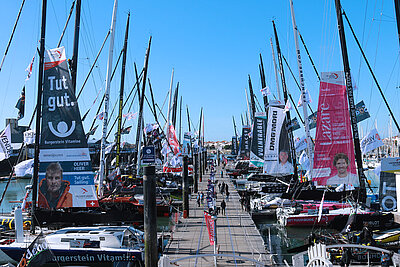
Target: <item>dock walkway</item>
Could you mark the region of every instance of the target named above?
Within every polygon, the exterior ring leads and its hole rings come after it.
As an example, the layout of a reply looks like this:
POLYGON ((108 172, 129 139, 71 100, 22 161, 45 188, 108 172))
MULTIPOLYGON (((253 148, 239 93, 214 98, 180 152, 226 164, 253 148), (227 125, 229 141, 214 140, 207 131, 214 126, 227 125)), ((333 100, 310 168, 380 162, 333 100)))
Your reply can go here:
MULTIPOLYGON (((226 215, 219 214, 216 222, 217 228, 217 243, 218 253, 222 255, 227 254, 243 257, 261 262, 265 265, 271 265, 270 257, 266 253, 263 240, 250 215, 242 209, 240 202, 240 197, 226 173, 221 179, 221 168, 217 167, 215 178, 220 183, 225 182, 229 187, 230 196, 226 206, 226 215)), ((214 247, 210 245, 208 234, 203 212, 206 207, 206 200, 199 208, 196 199, 197 194, 192 193, 189 202, 189 218, 180 218, 172 238, 167 246, 165 253, 172 261, 186 257, 204 254, 214 254, 214 247)), ((235 258, 232 256, 219 256, 217 259, 217 266, 256 266, 256 263, 242 258, 235 258)), ((210 256, 180 260, 175 263, 181 266, 214 266, 214 257, 210 256)), ((199 182, 199 191, 206 192, 208 180, 210 176, 207 172, 203 177, 202 182, 199 182)), ((218 191, 217 196, 217 206, 220 206, 223 197, 218 191)))

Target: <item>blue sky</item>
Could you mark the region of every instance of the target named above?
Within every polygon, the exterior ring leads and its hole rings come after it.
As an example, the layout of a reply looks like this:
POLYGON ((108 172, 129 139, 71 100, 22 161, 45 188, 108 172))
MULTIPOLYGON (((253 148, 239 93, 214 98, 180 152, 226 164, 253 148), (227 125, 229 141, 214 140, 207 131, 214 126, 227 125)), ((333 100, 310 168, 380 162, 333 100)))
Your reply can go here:
MULTIPOLYGON (((244 88, 248 88, 248 74, 252 77, 253 89, 261 103, 260 82, 258 69, 259 53, 263 56, 267 84, 276 95, 276 84, 272 64, 271 48, 269 38, 273 38, 272 19, 276 23, 282 52, 296 76, 298 76, 289 1, 182 1, 178 0, 164 1, 141 1, 119 0, 115 40, 114 65, 122 47, 127 13, 131 11, 131 21, 128 50, 125 96, 135 82, 133 62, 141 69, 143 65, 145 52, 150 34, 153 38, 150 55, 148 76, 151 80, 156 100, 161 107, 169 88, 172 68, 175 72, 174 88, 179 81, 184 107, 182 114, 182 132, 187 131, 186 106, 188 104, 193 122, 197 128, 201 106, 204 108, 206 140, 229 140, 233 134, 232 115, 236 118, 237 127, 241 126, 240 115, 247 111, 244 88)), ((399 46, 393 1, 346 0, 342 3, 380 83, 396 116, 400 115, 399 94, 399 46)), ((41 0, 31 0, 26 2, 12 42, 0 74, 0 118, 0 127, 4 127, 5 119, 18 116, 15 106, 25 81, 26 74, 25 70, 33 56, 40 36, 41 0)), ((334 1, 310 0, 294 1, 296 22, 319 72, 342 70, 342 63, 334 1)), ((110 26, 113 0, 83 1, 78 72, 78 89, 81 86, 110 26)), ((360 124, 361 131, 365 134, 377 123, 379 133, 383 136, 389 135, 389 115, 375 86, 347 25, 345 25, 352 75, 357 86, 356 101, 364 100, 372 117, 360 124)), ((91 108, 88 118, 84 123, 84 129, 88 131, 99 102, 92 107, 93 101, 99 91, 104 89, 108 48, 107 42, 96 67, 79 100, 81 115, 91 108)), ((46 49, 56 46, 73 0, 48 0, 47 16, 46 49)), ((0 20, 0 55, 3 55, 22 1, 5 1, 2 5, 0 20)), ((26 84, 26 115, 19 123, 27 126, 36 102, 38 57, 36 57, 32 77, 26 84)), ((313 110, 317 110, 319 82, 301 45, 301 50, 306 86, 311 93, 313 110)), ((67 57, 72 57, 73 44, 73 16, 62 43, 66 47, 67 57)), ((111 85, 111 109, 118 97, 120 84, 120 75, 118 71, 111 85)), ((296 102, 299 97, 299 91, 285 65, 285 74, 288 88, 296 102)), ((154 121, 146 104, 145 109, 145 123, 154 121)), ((123 137, 125 141, 134 142, 136 130, 129 135, 123 137)), ((303 135, 304 130, 300 129, 294 133, 298 136, 303 135)), ((136 98, 133 111, 139 110, 136 98)), ((126 124, 136 126, 136 122, 130 121, 126 124)), ((99 129, 94 138, 100 138, 99 129)), ((393 134, 397 133, 393 123, 393 134)))

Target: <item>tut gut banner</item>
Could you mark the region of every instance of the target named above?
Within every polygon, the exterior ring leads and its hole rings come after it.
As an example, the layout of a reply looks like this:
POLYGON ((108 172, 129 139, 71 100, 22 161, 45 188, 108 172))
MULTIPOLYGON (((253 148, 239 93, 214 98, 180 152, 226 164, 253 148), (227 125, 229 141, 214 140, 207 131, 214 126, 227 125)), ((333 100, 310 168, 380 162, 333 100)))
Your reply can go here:
POLYGON ((209 236, 210 245, 214 245, 215 235, 215 223, 211 216, 211 215, 206 212, 204 212, 205 219, 208 232, 209 236))
POLYGON ((358 186, 359 182, 356 173, 354 150, 349 113, 344 76, 343 71, 337 72, 325 72, 321 73, 320 92, 318 105, 317 124, 314 157, 313 173, 312 178, 315 183, 322 185, 331 185, 348 184, 354 186, 358 186))
POLYGON ((287 132, 286 127, 285 119, 286 115, 283 108, 279 107, 271 106, 270 105, 268 113, 268 119, 264 155, 264 161, 263 172, 272 175, 285 175, 293 173, 293 166, 291 162, 289 150, 289 141, 287 132))
POLYGON ((87 143, 76 98, 72 89, 70 76, 66 59, 64 47, 61 47, 45 51, 45 65, 43 91, 43 106, 39 161, 40 161, 39 172, 39 186, 38 207, 46 209, 57 209, 69 207, 98 207, 98 203, 95 189, 93 172, 87 143))

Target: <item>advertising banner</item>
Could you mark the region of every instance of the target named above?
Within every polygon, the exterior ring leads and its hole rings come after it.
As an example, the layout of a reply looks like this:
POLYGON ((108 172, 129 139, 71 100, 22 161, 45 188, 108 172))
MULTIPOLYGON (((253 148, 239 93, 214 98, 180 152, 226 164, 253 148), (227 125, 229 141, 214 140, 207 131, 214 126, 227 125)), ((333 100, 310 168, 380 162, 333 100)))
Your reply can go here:
POLYGON ((45 65, 43 91, 43 106, 39 161, 40 161, 39 172, 39 190, 38 207, 46 209, 56 209, 70 207, 97 207, 98 205, 94 182, 94 174, 92 170, 90 155, 81 119, 77 101, 74 93, 72 89, 70 76, 66 59, 64 47, 48 50, 45 52, 45 65))
POLYGON ((210 245, 214 245, 215 235, 215 223, 211 216, 211 215, 206 212, 204 212, 205 219, 208 232, 209 236, 210 245))
POLYGON ((250 162, 253 166, 258 167, 263 167, 263 163, 265 143, 266 130, 267 124, 267 120, 266 113, 264 112, 259 112, 254 115, 256 116, 255 117, 253 127, 251 144, 250 157, 250 162))
POLYGON ((240 155, 242 158, 243 159, 249 159, 250 157, 250 135, 251 128, 248 126, 243 126, 242 131, 241 143, 240 150, 240 155))
POLYGON ((236 136, 233 136, 232 139, 232 155, 237 155, 238 153, 238 144, 236 136))
POLYGON ((354 186, 359 186, 358 177, 356 173, 354 150, 349 113, 344 75, 342 71, 337 72, 325 72, 321 73, 320 92, 318 106, 317 124, 315 145, 314 158, 313 173, 312 177, 313 181, 320 185, 338 185, 342 184, 354 186))
POLYGON ((185 132, 184 135, 182 151, 182 154, 188 156, 190 153, 190 140, 191 142, 190 132, 185 132))
POLYGON ((263 172, 272 175, 285 175, 293 173, 293 166, 291 160, 289 149, 289 141, 286 126, 286 114, 283 108, 270 106, 268 114, 268 122, 265 145, 264 157, 264 161, 263 172))

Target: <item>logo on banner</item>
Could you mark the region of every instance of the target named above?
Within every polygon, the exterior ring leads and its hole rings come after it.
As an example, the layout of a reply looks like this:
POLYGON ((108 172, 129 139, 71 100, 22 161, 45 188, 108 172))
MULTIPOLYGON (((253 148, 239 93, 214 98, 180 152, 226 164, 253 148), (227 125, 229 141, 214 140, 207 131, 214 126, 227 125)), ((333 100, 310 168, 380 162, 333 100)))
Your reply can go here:
POLYGON ((58 129, 55 129, 52 122, 48 122, 49 127, 51 132, 56 136, 62 138, 63 138, 67 137, 72 134, 72 133, 75 129, 75 121, 72 121, 72 124, 70 129, 68 129, 68 125, 63 121, 62 121, 58 123, 57 128, 58 129))

